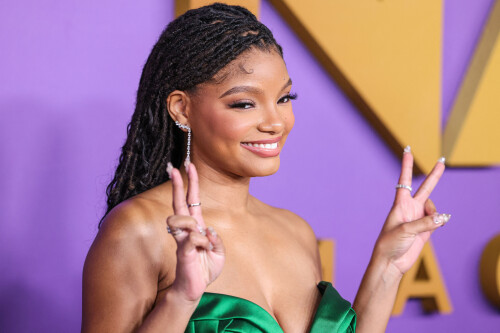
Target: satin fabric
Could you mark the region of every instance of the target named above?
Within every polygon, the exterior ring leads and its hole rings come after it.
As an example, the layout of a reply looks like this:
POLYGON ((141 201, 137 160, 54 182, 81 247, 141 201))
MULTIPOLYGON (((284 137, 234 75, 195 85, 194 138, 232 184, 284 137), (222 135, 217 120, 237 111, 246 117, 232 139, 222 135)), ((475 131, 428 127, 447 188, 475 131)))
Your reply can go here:
MULTIPOLYGON (((197 308, 193 314, 186 329, 185 333, 219 333, 224 332, 259 333, 263 332, 270 333, 283 333, 282 329, 276 321, 268 312, 258 305, 245 299, 229 295, 214 293, 204 293, 197 308)), ((322 298, 316 312, 311 328, 310 333, 341 332, 351 333, 355 332, 356 320, 356 315, 349 302, 342 298, 330 283, 322 281, 318 285, 322 298)))

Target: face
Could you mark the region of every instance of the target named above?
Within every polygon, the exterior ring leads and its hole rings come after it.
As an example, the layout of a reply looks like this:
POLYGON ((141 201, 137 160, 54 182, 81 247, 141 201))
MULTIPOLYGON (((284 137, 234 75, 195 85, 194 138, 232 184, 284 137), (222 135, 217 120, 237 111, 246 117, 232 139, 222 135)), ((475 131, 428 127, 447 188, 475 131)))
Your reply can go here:
POLYGON ((205 83, 199 86, 189 99, 188 120, 192 130, 192 161, 199 167, 204 164, 220 172, 242 177, 264 176, 275 173, 279 169, 281 151, 294 122, 291 101, 291 81, 284 62, 280 55, 274 51, 267 52, 253 49, 244 53, 219 72, 215 78, 217 82, 205 83))

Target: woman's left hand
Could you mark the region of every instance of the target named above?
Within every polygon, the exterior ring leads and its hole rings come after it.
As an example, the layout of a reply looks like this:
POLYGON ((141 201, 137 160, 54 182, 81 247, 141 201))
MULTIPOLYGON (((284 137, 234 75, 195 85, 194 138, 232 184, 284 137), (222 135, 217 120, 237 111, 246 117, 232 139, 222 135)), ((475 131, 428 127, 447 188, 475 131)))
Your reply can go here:
MULTIPOLYGON (((417 259, 424 245, 434 230, 443 225, 449 220, 450 214, 438 214, 434 205, 429 196, 437 184, 445 169, 444 159, 440 159, 413 196, 409 189, 403 187, 396 190, 396 195, 393 206, 386 220, 375 247, 374 255, 380 257, 391 266, 397 269, 401 275, 410 269, 417 259)), ((404 153, 399 184, 412 186, 413 158, 408 146, 404 153)))
POLYGON ((433 231, 447 222, 450 216, 446 214, 438 214, 429 196, 437 184, 445 169, 444 160, 439 160, 414 195, 407 187, 411 187, 413 167, 413 157, 408 147, 404 153, 399 184, 405 186, 397 188, 394 203, 375 245, 374 251, 353 305, 358 317, 356 332, 385 332, 401 279, 404 273, 408 271, 417 259, 424 245, 433 231))

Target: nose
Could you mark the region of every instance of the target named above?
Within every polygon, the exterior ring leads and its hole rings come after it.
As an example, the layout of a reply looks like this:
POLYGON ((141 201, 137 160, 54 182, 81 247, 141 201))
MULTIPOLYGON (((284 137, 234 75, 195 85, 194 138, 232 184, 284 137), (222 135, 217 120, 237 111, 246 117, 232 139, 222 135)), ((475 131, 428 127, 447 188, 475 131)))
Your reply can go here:
POLYGON ((274 134, 283 132, 285 124, 283 117, 276 108, 269 108, 264 111, 260 122, 258 126, 259 131, 263 132, 267 132, 271 134, 274 134))

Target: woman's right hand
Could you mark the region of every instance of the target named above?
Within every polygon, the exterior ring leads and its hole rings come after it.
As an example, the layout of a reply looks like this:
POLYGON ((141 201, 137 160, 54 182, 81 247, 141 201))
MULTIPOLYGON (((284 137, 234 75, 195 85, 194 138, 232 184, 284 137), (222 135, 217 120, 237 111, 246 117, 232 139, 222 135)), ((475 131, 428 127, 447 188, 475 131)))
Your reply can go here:
POLYGON ((177 253, 176 276, 169 292, 175 292, 177 296, 188 302, 197 302, 205 291, 208 285, 218 277, 222 270, 225 260, 225 251, 222 241, 213 228, 207 228, 203 219, 201 206, 188 207, 188 204, 200 203, 198 177, 195 166, 191 163, 187 169, 188 181, 188 188, 187 197, 184 197, 184 189, 183 180, 179 170, 169 166, 168 170, 172 181, 172 195, 174 215, 167 217, 167 223, 168 227, 177 244, 177 253))

